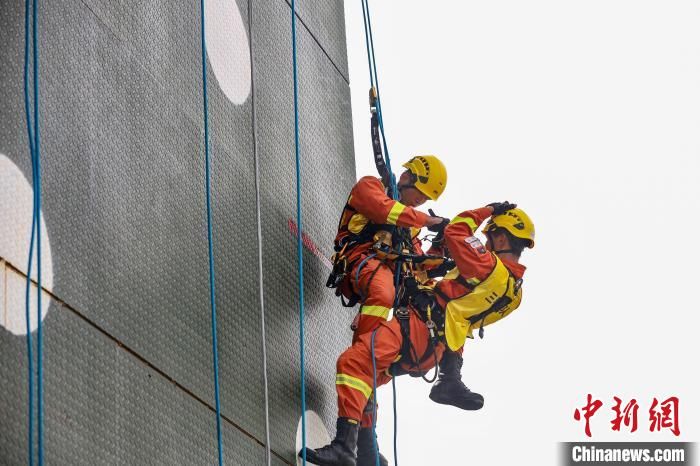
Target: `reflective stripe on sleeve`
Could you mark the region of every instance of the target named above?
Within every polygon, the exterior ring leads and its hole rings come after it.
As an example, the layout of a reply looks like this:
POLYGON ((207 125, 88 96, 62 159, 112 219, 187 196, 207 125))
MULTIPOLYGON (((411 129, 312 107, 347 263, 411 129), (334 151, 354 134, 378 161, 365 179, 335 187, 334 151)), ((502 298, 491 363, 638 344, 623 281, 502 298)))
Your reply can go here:
POLYGON ((387 217, 387 223, 395 226, 401 214, 405 209, 407 207, 399 202, 395 202, 392 208, 387 217))
POLYGON ((346 374, 336 374, 336 385, 344 385, 356 390, 360 392, 367 398, 371 397, 372 391, 372 387, 360 379, 346 374))
POLYGON ((367 315, 371 316, 380 317, 387 320, 389 314, 390 308, 383 306, 362 305, 360 312, 363 315, 367 315))
POLYGON ((470 217, 462 217, 456 216, 449 224, 467 223, 467 224, 472 230, 474 233, 478 228, 478 226, 474 220, 470 217))

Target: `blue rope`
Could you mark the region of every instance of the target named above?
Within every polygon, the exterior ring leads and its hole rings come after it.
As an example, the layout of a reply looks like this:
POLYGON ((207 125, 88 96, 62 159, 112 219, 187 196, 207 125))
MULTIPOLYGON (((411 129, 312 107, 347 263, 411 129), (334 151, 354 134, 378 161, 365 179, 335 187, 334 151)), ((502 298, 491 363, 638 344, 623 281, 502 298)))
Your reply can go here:
MULTIPOLYGON (((374 396, 372 425, 373 433, 373 442, 376 459, 376 466, 380 466, 379 452, 376 435, 377 400, 377 391, 376 368, 375 347, 374 342, 377 329, 372 332, 371 339, 371 351, 373 374, 373 398, 374 396)), ((397 432, 398 426, 397 411, 397 407, 395 377, 392 377, 393 403, 394 429, 394 440, 393 444, 394 452, 394 462, 395 466, 398 466, 397 432)))
POLYGON ((365 4, 365 0, 362 0, 363 19, 366 42, 366 48, 368 59, 369 74, 370 78, 371 86, 374 86, 374 72, 372 64, 372 51, 370 48, 369 33, 367 29, 368 26, 367 21, 367 8, 365 4))
MULTIPOLYGON (((36 226, 35 204, 36 200, 34 195, 32 217, 32 226, 31 230, 25 296, 26 339, 28 362, 28 465, 33 466, 34 462, 33 436, 34 430, 33 422, 34 418, 34 391, 33 382, 34 378, 31 321, 30 311, 31 313, 30 298, 32 265, 34 252, 34 242, 36 226)), ((32 186, 37 187, 36 178, 35 161, 34 138, 31 118, 29 88, 29 65, 30 57, 29 53, 30 33, 30 1, 25 0, 25 36, 24 59, 24 95, 25 113, 32 170, 32 186)))
POLYGON ((371 354, 372 358, 373 380, 373 391, 372 396, 374 397, 373 410, 372 424, 373 434, 372 436, 376 462, 376 466, 380 466, 379 451, 377 442, 376 431, 377 403, 377 382, 376 369, 375 346, 374 344, 376 332, 377 332, 378 328, 372 332, 371 339, 371 354))
POLYGON ((206 205, 207 213, 207 224, 209 267, 210 301, 211 309, 213 366, 214 374, 216 416, 218 459, 219 465, 223 466, 223 448, 221 424, 220 392, 219 385, 218 360, 217 330, 216 313, 215 280, 213 249, 213 239, 211 195, 210 151, 209 146, 208 107, 206 60, 205 19, 205 9, 204 0, 201 0, 201 33, 202 67, 203 105, 205 152, 206 205))
POLYGON ((37 424, 38 464, 43 466, 43 376, 42 353, 43 346, 41 316, 42 279, 41 260, 41 179, 39 122, 38 53, 37 12, 37 0, 33 1, 31 11, 32 18, 31 27, 33 95, 33 123, 30 108, 29 79, 29 61, 30 24, 29 17, 30 11, 29 0, 25 0, 25 29, 24 88, 25 112, 32 169, 33 199, 32 226, 30 240, 25 297, 25 316, 27 329, 28 377, 28 459, 31 466, 34 462, 33 443, 34 391, 33 380, 34 374, 31 329, 30 302, 32 264, 34 256, 34 244, 36 240, 37 270, 37 381, 37 424))
MULTIPOLYGON (((376 459, 376 466, 380 466, 379 452, 376 435, 377 400, 377 391, 376 368, 375 347, 374 342, 377 329, 372 332, 371 339, 371 350, 373 374, 373 398, 374 396, 372 425, 373 433, 373 442, 376 459)), ((392 377, 393 405, 394 429, 394 437, 393 441, 394 455, 394 462, 395 466, 398 466, 397 432, 398 426, 397 411, 397 407, 395 377, 392 377)))
POLYGON ((302 421, 302 456, 303 464, 306 465, 306 415, 305 380, 305 337, 304 333, 305 321, 304 296, 303 255, 302 230, 301 176, 299 130, 298 87, 297 59, 295 0, 292 0, 291 6, 292 26, 292 47, 293 69, 294 101, 295 158, 296 160, 296 185, 297 217, 297 245, 299 298, 300 342, 301 401, 302 421))
POLYGON ((36 178, 34 188, 35 201, 34 206, 36 222, 37 276, 37 431, 38 453, 38 465, 42 466, 44 454, 43 417, 43 344, 41 311, 42 313, 42 293, 41 226, 41 178, 39 112, 39 88, 38 75, 39 71, 37 11, 38 12, 37 0, 33 0, 33 16, 32 17, 33 29, 32 33, 33 39, 34 119, 34 145, 36 178))
MULTIPOLYGON (((379 83, 371 22, 371 17, 368 0, 362 0, 363 18, 365 32, 366 46, 371 86, 376 88, 377 96, 377 114, 384 151, 385 164, 390 174, 390 179, 392 196, 394 200, 398 200, 399 194, 394 173, 391 167, 391 163, 389 151, 385 133, 379 83)), ((374 394, 375 398, 373 422, 372 426, 375 451, 376 455, 376 465, 379 466, 379 453, 376 438, 376 366, 374 351, 374 342, 375 330, 372 335, 371 344, 374 384, 374 394)), ((396 396, 395 377, 392 377, 393 400, 394 422, 394 459, 395 465, 398 465, 397 442, 397 417, 396 396)), ((400 269, 401 268, 397 267, 394 278, 395 289, 398 289, 400 269)))
POLYGON ((393 198, 397 200, 399 196, 398 190, 396 184, 396 179, 392 169, 388 146, 384 128, 378 75, 376 65, 376 57, 374 47, 370 13, 368 0, 362 0, 363 16, 370 77, 371 86, 376 88, 377 92, 377 112, 379 124, 384 150, 385 163, 390 174, 391 178, 391 185, 393 198))
MULTIPOLYGON (((366 258, 361 261, 356 271, 355 276, 355 282, 359 289, 359 276, 361 271, 370 259, 374 258, 378 254, 374 253, 369 255, 366 258)), ((364 300, 364 293, 361 293, 361 299, 364 300)))
POLYGON ((397 413, 397 401, 396 390, 395 377, 392 377, 393 404, 394 430, 393 444, 394 454, 394 462, 395 466, 398 466, 398 460, 397 437, 398 424, 397 413))

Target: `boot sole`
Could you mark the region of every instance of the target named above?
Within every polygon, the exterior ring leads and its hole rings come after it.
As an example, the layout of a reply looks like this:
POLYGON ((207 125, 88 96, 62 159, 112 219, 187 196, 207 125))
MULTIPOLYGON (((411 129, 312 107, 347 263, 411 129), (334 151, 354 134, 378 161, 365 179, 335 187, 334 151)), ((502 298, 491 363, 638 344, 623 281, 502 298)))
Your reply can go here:
MULTIPOLYGON (((339 463, 337 462, 332 463, 330 462, 325 462, 321 461, 316 458, 316 453, 314 450, 307 447, 306 450, 306 462, 319 466, 356 466, 356 461, 348 461, 339 463)), ((297 455, 301 458, 302 456, 301 452, 297 455)))
MULTIPOLYGON (((363 457, 362 458, 358 456, 356 466, 376 466, 376 458, 373 454, 370 459, 363 457)), ((380 460, 380 466, 388 466, 388 461, 381 453, 379 454, 380 460)))
POLYGON ((429 398, 436 403, 446 405, 453 406, 463 410, 471 411, 475 411, 481 409, 485 403, 482 401, 480 402, 476 401, 468 403, 458 404, 460 403, 455 403, 451 400, 446 400, 430 394, 429 398))

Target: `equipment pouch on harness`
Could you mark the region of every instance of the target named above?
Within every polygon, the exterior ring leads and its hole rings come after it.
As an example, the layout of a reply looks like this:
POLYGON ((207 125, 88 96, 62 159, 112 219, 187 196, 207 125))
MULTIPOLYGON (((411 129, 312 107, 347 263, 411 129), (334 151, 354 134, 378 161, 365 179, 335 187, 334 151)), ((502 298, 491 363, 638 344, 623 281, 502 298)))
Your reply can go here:
POLYGON ((355 262, 349 262, 345 252, 347 247, 347 243, 336 253, 332 257, 332 261, 333 267, 331 272, 328 277, 326 284, 327 288, 335 289, 335 295, 341 298, 341 304, 345 307, 354 307, 359 301, 360 297, 353 292, 350 281, 346 279, 355 262))

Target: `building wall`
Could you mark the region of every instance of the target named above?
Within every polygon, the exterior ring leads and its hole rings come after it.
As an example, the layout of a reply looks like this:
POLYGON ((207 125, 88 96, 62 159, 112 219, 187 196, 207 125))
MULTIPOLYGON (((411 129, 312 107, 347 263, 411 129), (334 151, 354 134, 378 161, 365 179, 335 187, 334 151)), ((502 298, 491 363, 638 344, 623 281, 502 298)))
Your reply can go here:
MULTIPOLYGON (((152 0, 40 1, 40 109, 44 235, 43 252, 44 317, 45 457, 52 464, 213 464, 216 450, 206 225, 199 2, 152 0)), ((290 5, 283 0, 208 0, 206 6, 213 208, 221 395, 226 463, 231 464, 265 464, 266 427, 269 423, 273 464, 294 464, 295 439, 300 413, 299 331, 295 225, 294 138, 290 5), (262 344, 266 344, 269 416, 266 418, 262 344), (256 202, 255 157, 259 162, 260 203, 256 202), (257 208, 261 210, 262 243, 257 242, 257 208), (262 251, 263 275, 258 274, 258 252, 262 251), (247 50, 252 36, 253 57, 247 50), (264 307, 259 299, 262 282, 264 307)), ((342 310, 332 293, 324 287, 337 217, 355 178, 350 103, 342 0, 302 2, 298 10, 299 91, 305 249, 307 405, 330 427, 335 417, 334 360, 348 341, 352 310, 342 310)), ((24 2, 2 1, 0 15, 0 287, 0 464, 25 464, 27 453, 27 354, 24 323, 24 281, 31 214, 31 171, 22 92, 24 2)))

